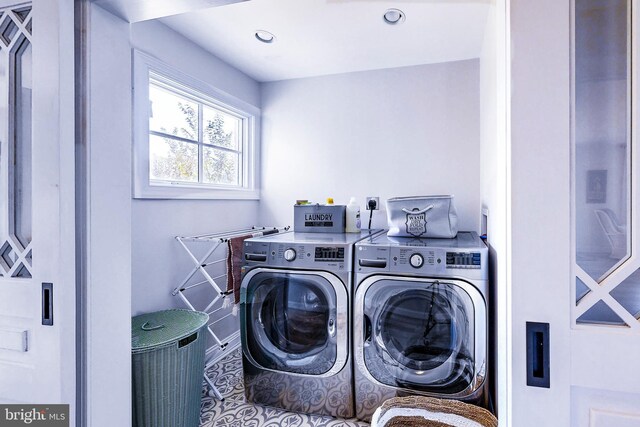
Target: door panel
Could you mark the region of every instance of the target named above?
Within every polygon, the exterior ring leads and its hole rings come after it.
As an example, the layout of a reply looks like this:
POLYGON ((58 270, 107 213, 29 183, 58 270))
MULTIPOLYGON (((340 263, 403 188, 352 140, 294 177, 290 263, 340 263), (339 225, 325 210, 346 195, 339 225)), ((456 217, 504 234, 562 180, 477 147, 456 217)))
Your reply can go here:
POLYGON ((572 0, 573 74, 572 78, 573 108, 572 137, 573 149, 572 214, 574 259, 573 273, 586 287, 584 296, 572 298, 571 375, 572 425, 576 427, 589 426, 640 426, 640 407, 636 405, 632 411, 625 404, 626 399, 640 402, 640 366, 633 356, 640 353, 640 280, 639 235, 632 232, 640 223, 638 213, 633 210, 640 198, 637 182, 638 161, 636 133, 636 118, 638 65, 633 59, 637 50, 638 11, 635 3, 628 0, 572 0), (596 400, 590 398, 596 394, 600 397, 596 400), (592 219, 585 223, 584 216, 592 219))
POLYGON ((620 0, 511 0, 511 152, 510 175, 511 237, 510 257, 513 343, 512 370, 511 426, 557 425, 579 427, 602 425, 614 427, 632 425, 637 426, 640 366, 635 360, 640 348, 640 323, 637 319, 638 296, 635 275, 640 266, 638 254, 640 234, 632 232, 640 223, 637 206, 639 184, 636 145, 637 77, 636 2, 620 0), (527 364, 523 332, 526 321, 545 322, 550 324, 550 388, 529 387, 524 380, 527 364), (533 233, 531 224, 540 224, 533 233))
POLYGON ((69 0, 37 0, 11 7, 13 2, 2 0, 0 6, 0 195, 0 336, 13 336, 19 345, 0 345, 0 402, 25 403, 71 403, 72 423, 75 398, 75 320, 74 181, 73 166, 74 162, 73 2, 69 0), (42 320, 42 286, 43 282, 54 283, 53 326, 44 326, 42 320))
POLYGON ((640 426, 640 409, 637 404, 640 400, 640 395, 636 394, 607 391, 591 388, 574 387, 572 390, 572 405, 571 409, 573 426, 606 427, 636 427, 640 426))

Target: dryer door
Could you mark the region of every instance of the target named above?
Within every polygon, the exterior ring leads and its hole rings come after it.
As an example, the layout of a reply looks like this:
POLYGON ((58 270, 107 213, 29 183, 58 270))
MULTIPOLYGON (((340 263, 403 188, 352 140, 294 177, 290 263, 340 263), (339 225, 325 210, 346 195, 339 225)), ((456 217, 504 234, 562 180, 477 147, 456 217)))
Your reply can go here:
POLYGON ((330 273, 267 269, 256 269, 249 272, 243 280, 241 291, 241 314, 243 351, 250 361, 258 367, 274 371, 321 376, 327 376, 338 372, 344 367, 347 357, 348 346, 347 337, 347 323, 348 303, 345 285, 335 276, 330 273))
POLYGON ((358 290, 356 297, 356 316, 361 322, 356 321, 363 328, 361 333, 362 347, 356 342, 356 347, 368 375, 380 383, 394 387, 432 393, 460 396, 471 394, 483 384, 486 355, 486 312, 484 300, 478 290, 466 282, 452 280, 444 281, 384 276, 375 276, 364 281, 358 290))

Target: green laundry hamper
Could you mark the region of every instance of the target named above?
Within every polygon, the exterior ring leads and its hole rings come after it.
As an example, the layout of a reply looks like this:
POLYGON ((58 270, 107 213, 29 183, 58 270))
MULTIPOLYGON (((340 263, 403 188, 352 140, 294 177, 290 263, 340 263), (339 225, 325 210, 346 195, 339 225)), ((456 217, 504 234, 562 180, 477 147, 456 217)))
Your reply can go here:
POLYGON ((205 332, 208 320, 208 314, 196 311, 175 309, 143 314, 132 318, 132 339, 133 427, 198 427, 200 419, 200 404, 203 379, 206 336, 205 332))

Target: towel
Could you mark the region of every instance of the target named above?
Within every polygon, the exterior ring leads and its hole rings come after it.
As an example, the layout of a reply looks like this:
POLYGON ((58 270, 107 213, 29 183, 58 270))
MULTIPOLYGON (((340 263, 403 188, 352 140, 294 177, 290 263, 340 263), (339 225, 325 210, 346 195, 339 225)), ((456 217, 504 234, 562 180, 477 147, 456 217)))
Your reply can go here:
MULTIPOLYGON (((234 303, 238 304, 240 300, 241 276, 241 270, 243 263, 243 243, 247 238, 266 236, 272 234, 276 234, 280 232, 276 227, 272 229, 263 229, 253 233, 231 238, 227 242, 228 247, 226 263, 227 267, 227 286, 226 290, 229 292, 233 291, 234 297, 234 303)), ((223 307, 227 307, 231 304, 228 298, 224 300, 223 307)), ((236 307, 234 307, 233 315, 237 315, 236 307)), ((284 230, 288 230, 288 226, 284 230)))
POLYGON ((240 300, 241 274, 241 269, 243 262, 243 246, 244 240, 255 236, 255 233, 232 238, 228 240, 227 262, 227 291, 233 291, 234 297, 234 303, 238 304, 240 300))
POLYGON ((498 427, 498 421, 490 412, 483 408, 459 401, 433 398, 421 396, 409 396, 392 398, 384 402, 382 406, 377 409, 372 418, 371 427, 498 427))

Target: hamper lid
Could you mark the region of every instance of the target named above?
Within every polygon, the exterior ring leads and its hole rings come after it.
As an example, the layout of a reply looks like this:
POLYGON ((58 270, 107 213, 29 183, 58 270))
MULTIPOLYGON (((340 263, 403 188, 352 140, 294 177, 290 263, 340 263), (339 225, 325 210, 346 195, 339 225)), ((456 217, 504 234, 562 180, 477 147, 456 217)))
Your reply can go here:
POLYGON ((209 316, 205 313, 201 312, 183 309, 172 309, 139 315, 132 318, 132 350, 141 350, 148 349, 165 345, 185 337, 195 332, 204 326, 208 321, 209 316))

